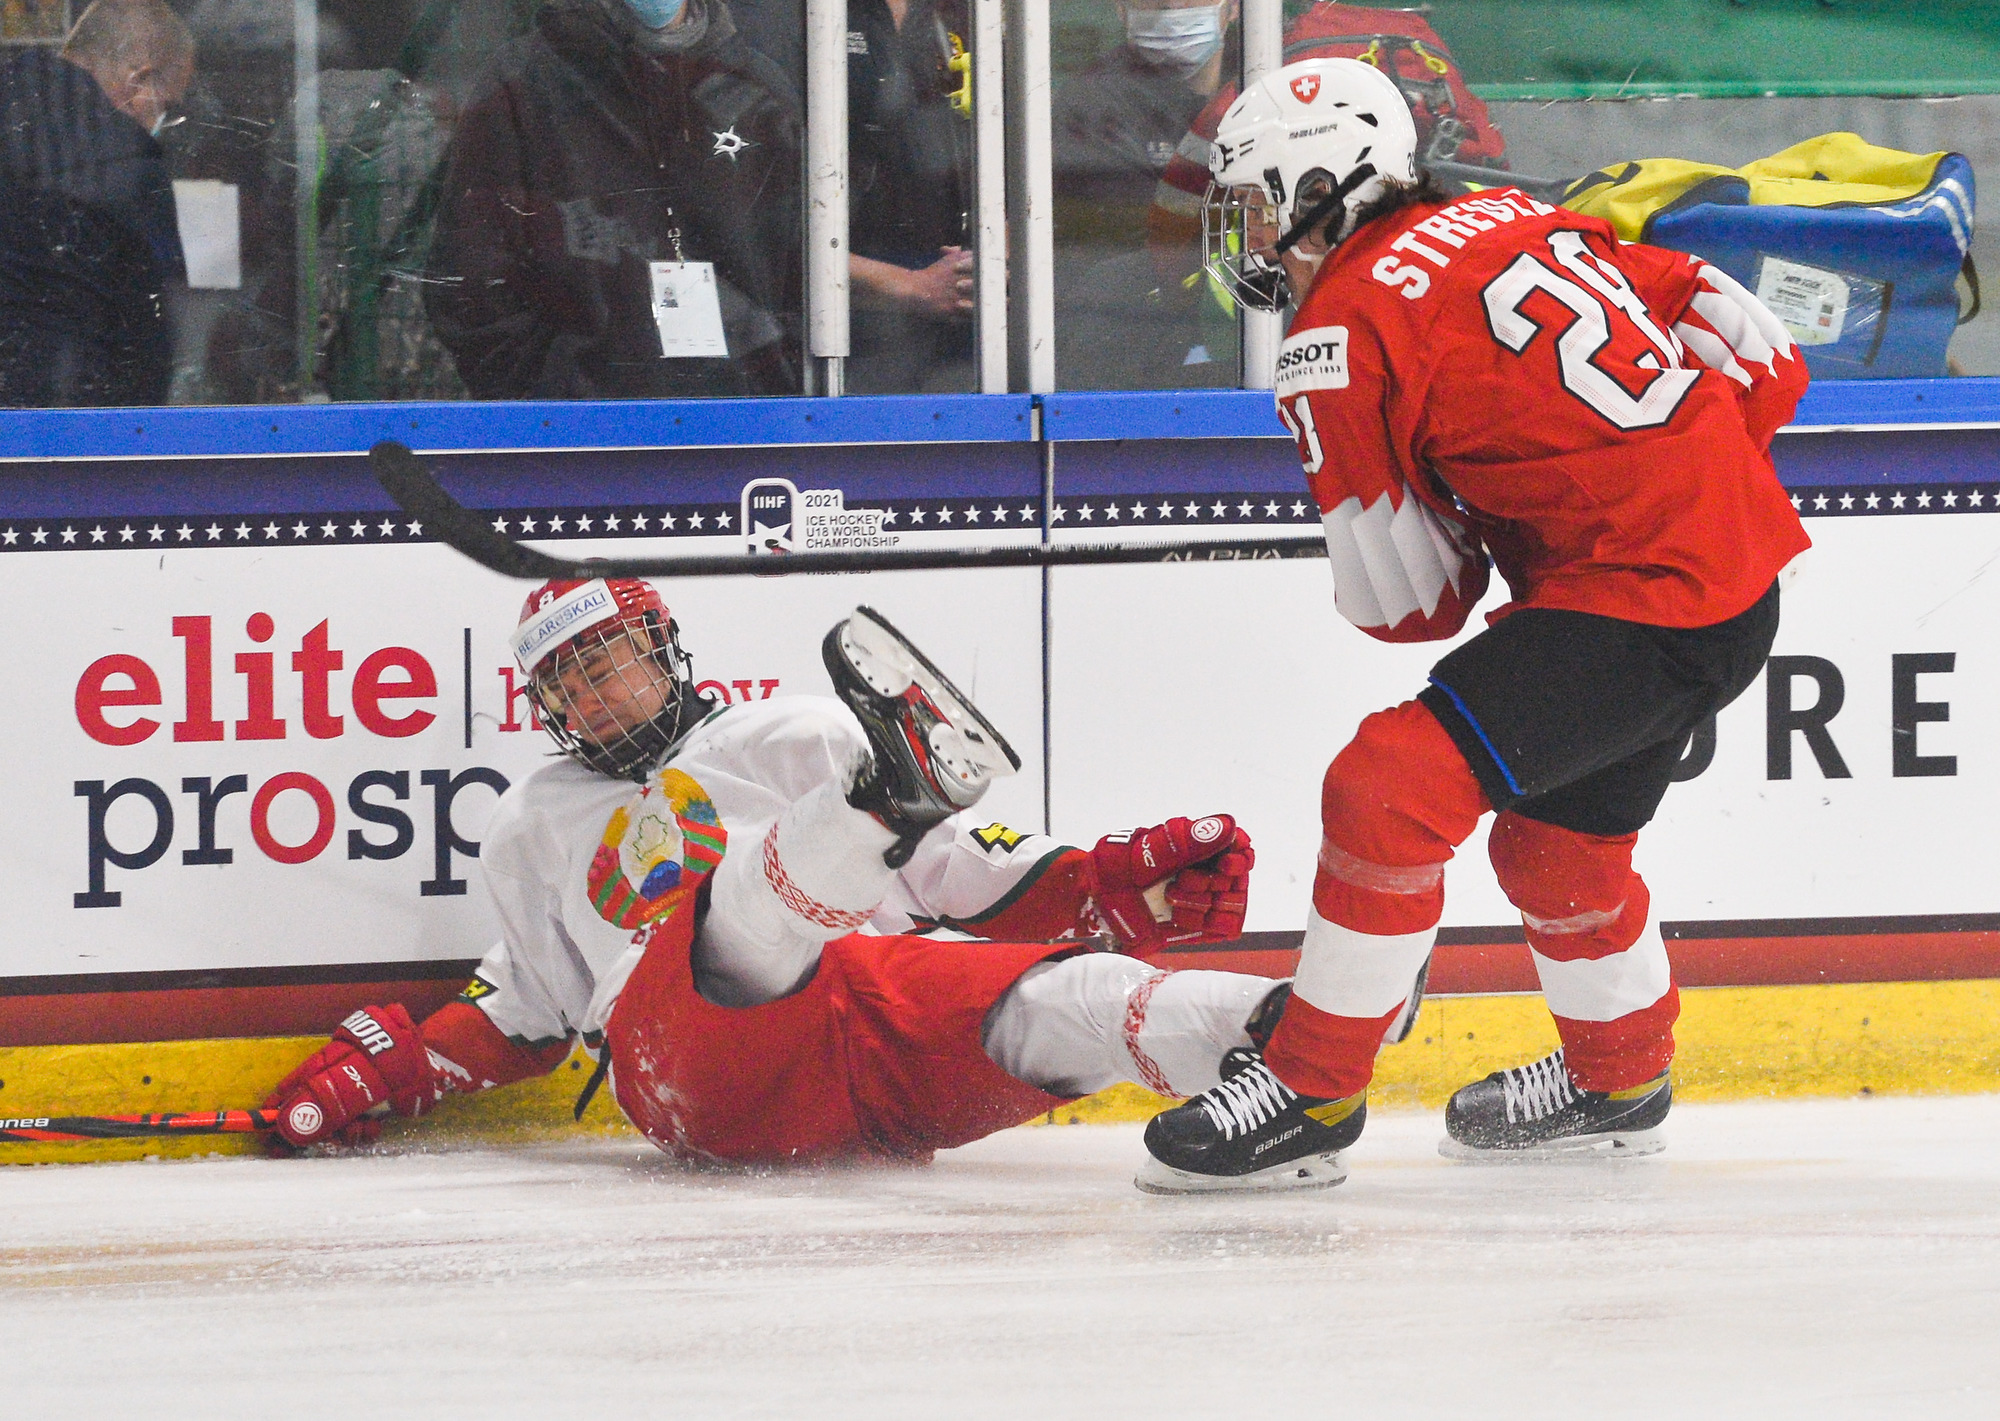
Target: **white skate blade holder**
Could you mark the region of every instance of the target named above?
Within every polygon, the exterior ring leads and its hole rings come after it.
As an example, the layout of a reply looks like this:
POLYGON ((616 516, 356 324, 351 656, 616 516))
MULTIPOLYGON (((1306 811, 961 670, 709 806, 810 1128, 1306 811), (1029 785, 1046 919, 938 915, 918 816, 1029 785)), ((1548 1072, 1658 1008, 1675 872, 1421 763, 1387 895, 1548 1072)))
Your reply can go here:
POLYGON ((872 690, 888 698, 900 698, 914 683, 930 701, 942 719, 929 733, 929 750, 954 785, 965 792, 967 805, 977 800, 988 781, 1016 774, 1021 763, 1005 739, 959 692, 934 664, 868 607, 859 607, 839 628, 839 645, 842 656, 872 690))
POLYGON ((1172 1168, 1149 1156, 1143 1161, 1133 1180, 1137 1189, 1159 1195, 1180 1195, 1259 1192, 1266 1193, 1329 1188, 1345 1182, 1349 1173, 1343 1152, 1332 1152, 1302 1158, 1237 1176, 1204 1175, 1172 1168))
POLYGON ((1640 1158, 1660 1153, 1666 1148, 1667 1141, 1662 1128, 1648 1130, 1611 1132, 1553 1141, 1523 1149, 1482 1149, 1463 1144, 1447 1136, 1438 1145, 1440 1156, 1457 1162, 1481 1165, 1558 1164, 1583 1164, 1640 1158))

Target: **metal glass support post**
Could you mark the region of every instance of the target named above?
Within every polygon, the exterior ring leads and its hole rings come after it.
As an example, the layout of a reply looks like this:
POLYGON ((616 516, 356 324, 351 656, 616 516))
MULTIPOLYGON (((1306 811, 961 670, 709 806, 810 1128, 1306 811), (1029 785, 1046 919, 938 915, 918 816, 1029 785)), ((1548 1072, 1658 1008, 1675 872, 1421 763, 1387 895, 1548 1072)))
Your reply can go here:
POLYGON ((1050 0, 1014 0, 1007 13, 1006 113, 1009 270, 1008 336, 1010 387, 1017 392, 1044 393, 1055 390, 1052 175, 1052 128, 1050 104, 1050 0))
MULTIPOLYGON (((1283 0, 1242 0, 1242 82, 1244 89, 1263 75, 1283 66, 1283 0)), ((1283 313, 1243 310, 1241 317, 1241 385, 1247 389, 1268 389, 1273 387, 1276 359, 1283 332, 1283 313)))
POLYGON ((1006 116, 1003 52, 1006 30, 1003 0, 974 0, 971 52, 974 141, 975 358, 980 392, 989 394, 1008 392, 1008 373, 1006 116))
POLYGON ((293 0, 295 221, 294 283, 295 287, 295 375, 301 400, 316 398, 319 312, 318 292, 319 220, 318 201, 321 161, 318 44, 318 0, 293 0))
POLYGON ((806 130, 806 244, 808 356, 823 379, 813 381, 821 394, 835 396, 843 394, 845 361, 851 350, 848 173, 847 0, 806 0, 807 123, 806 130))

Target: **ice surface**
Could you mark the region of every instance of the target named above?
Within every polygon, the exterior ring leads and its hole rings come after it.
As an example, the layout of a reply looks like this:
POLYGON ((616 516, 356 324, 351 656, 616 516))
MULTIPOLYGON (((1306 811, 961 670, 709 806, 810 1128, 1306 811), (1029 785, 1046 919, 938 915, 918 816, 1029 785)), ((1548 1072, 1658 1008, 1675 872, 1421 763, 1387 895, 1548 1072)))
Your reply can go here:
POLYGON ((688 1173, 639 1143, 605 1140, 286 1162, 240 1159, 0 1171, 0 1341, 8 1415, 158 1417, 1029 1417, 1742 1416, 2000 1416, 2000 1096, 1679 1106, 1664 1156, 1614 1165, 1479 1167, 1440 1161, 1434 1115, 1373 1118, 1347 1185, 1323 1193, 1231 1200, 1158 1199, 1134 1191, 1135 1127, 1017 1130, 940 1158, 934 1168, 750 1175, 688 1173))

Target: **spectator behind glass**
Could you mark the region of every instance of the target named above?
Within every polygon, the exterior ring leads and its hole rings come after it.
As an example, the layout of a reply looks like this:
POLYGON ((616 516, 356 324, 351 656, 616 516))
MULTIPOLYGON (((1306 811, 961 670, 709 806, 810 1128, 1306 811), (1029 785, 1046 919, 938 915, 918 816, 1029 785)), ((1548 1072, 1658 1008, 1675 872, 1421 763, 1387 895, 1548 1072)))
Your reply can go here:
POLYGON ((192 79, 195 49, 187 27, 161 0, 98 0, 84 11, 58 55, 40 47, 20 49, 0 67, 0 179, 6 186, 0 209, 0 404, 20 407, 164 404, 172 372, 172 337, 166 309, 168 287, 186 281, 171 184, 158 134, 192 79))
POLYGON ((800 115, 789 85, 773 63, 741 41, 723 0, 552 0, 536 14, 533 31, 500 50, 452 139, 426 286, 426 309, 472 395, 481 398, 665 397, 795 393, 798 388, 800 115))
POLYGON ((1058 79, 1053 104, 1059 379, 1065 388, 1138 388, 1232 382, 1233 324, 1218 306, 1205 334, 1200 310, 1205 290, 1162 281, 1147 253, 1147 212, 1159 180, 1197 112, 1237 67, 1235 44, 1224 44, 1239 13, 1238 0, 1154 0, 1146 5, 1116 4, 1124 43, 1078 72, 1058 79))
POLYGON ((968 249, 971 147, 970 117, 954 111, 948 97, 958 82, 946 66, 968 29, 964 0, 850 0, 848 17, 852 282, 853 294, 852 354, 847 364, 847 387, 860 394, 972 388, 970 317, 974 308, 973 258, 968 249))
MULTIPOLYGON (((971 119, 952 110, 948 96, 961 82, 948 67, 955 39, 962 47, 967 33, 966 0, 850 0, 848 12, 851 340, 845 387, 856 394, 972 389, 970 318, 974 309, 973 257, 969 250, 971 186, 971 119)), ((749 42, 778 63, 803 104, 805 84, 804 0, 737 0, 735 13, 749 42)))

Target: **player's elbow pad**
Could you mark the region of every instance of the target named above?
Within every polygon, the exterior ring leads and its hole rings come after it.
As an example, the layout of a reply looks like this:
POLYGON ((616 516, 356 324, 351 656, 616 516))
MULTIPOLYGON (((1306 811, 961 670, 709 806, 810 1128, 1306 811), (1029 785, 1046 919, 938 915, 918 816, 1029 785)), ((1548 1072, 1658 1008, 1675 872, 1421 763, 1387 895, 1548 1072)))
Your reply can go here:
POLYGON ((1442 518, 1404 485, 1400 501, 1386 491, 1365 509, 1359 497, 1350 497, 1324 515, 1322 521, 1334 574, 1336 606, 1351 623, 1381 640, 1397 642, 1437 640, 1455 635, 1487 587, 1488 561, 1475 534, 1442 518))
POLYGON ((1790 420, 1809 381, 1805 364, 1788 330, 1754 294, 1716 267, 1704 263, 1697 272, 1697 290, 1672 331, 1701 362, 1736 383, 1747 430, 1760 447, 1766 447, 1776 430, 1790 420))

